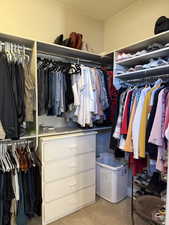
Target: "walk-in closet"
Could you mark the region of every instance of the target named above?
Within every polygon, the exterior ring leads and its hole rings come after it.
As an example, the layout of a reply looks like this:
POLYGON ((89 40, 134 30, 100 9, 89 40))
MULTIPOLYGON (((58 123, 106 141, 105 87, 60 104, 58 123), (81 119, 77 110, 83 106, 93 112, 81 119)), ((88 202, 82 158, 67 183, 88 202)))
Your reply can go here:
POLYGON ((168 158, 169 138, 169 4, 167 0, 157 1, 135 0, 109 1, 99 2, 95 0, 89 1, 47 0, 18 0, 10 1, 3 1, 0 10, 1 19, 0 38, 0 225, 169 225, 169 162, 168 158))

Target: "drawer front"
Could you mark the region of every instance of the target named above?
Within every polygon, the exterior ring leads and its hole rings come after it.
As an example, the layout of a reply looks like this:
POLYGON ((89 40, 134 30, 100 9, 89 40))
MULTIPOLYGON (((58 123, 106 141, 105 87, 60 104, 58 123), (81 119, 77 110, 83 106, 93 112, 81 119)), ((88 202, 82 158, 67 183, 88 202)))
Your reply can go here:
POLYGON ((45 218, 45 222, 48 223, 60 218, 71 213, 84 205, 95 201, 95 186, 94 186, 84 189, 72 194, 65 197, 44 205, 45 218))
POLYGON ((68 177, 90 169, 94 169, 96 165, 96 163, 95 152, 91 152, 89 153, 88 153, 81 155, 74 156, 68 159, 52 162, 43 167, 44 181, 45 183, 57 180, 58 179, 68 177))
POLYGON ((44 198, 45 202, 49 202, 53 200, 55 200, 64 196, 71 193, 75 192, 79 190, 90 186, 95 185, 95 169, 92 169, 92 170, 85 172, 63 179, 59 180, 60 181, 51 182, 45 185, 44 190, 44 198))
POLYGON ((67 158, 65 157, 70 157, 74 155, 80 154, 88 152, 95 151, 96 147, 96 135, 92 135, 74 136, 72 137, 68 135, 66 136, 63 137, 65 138, 59 138, 53 139, 45 142, 41 142, 43 143, 43 148, 42 146, 43 152, 43 162, 45 163, 51 161, 62 159, 67 158))

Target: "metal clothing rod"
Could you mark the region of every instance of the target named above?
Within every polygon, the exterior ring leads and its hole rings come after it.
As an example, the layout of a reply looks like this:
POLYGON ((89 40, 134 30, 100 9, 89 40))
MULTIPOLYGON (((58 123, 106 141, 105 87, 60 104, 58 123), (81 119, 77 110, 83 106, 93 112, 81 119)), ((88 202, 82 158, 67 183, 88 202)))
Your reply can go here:
POLYGON ((169 78, 169 74, 165 74, 163 75, 153 76, 145 77, 138 79, 126 80, 127 83, 132 82, 146 81, 151 80, 156 80, 160 78, 169 78))
POLYGON ((97 65, 101 65, 101 62, 96 61, 92 60, 80 59, 82 58, 67 56, 59 54, 47 53, 42 51, 38 51, 38 57, 45 57, 50 59, 51 58, 59 60, 58 59, 58 58, 62 58, 69 59, 76 61, 78 63, 82 62, 83 64, 83 62, 86 63, 91 63, 97 65))
MULTIPOLYGON (((12 43, 15 45, 16 44, 18 49, 19 48, 21 51, 23 48, 23 47, 24 46, 25 52, 26 51, 32 51, 32 49, 27 47, 26 47, 23 45, 23 46, 22 45, 11 42, 13 41, 9 42, 11 41, 6 41, 6 43, 12 43)), ((0 41, 0 45, 2 46, 5 46, 5 42, 0 41)))
POLYGON ((29 136, 31 137, 21 137, 21 139, 17 140, 6 139, 0 140, 0 144, 3 143, 13 143, 26 142, 29 140, 33 142, 34 140, 31 139, 36 139, 36 137, 32 136, 33 137, 29 136))
POLYGON ((33 143, 34 141, 33 140, 29 141, 31 140, 25 141, 21 140, 23 141, 17 142, 11 142, 13 143, 9 142, 10 143, 6 142, 8 143, 3 142, 5 143, 0 143, 1 144, 7 144, 7 146, 12 146, 14 144, 19 144, 17 143, 21 144, 21 145, 26 143, 27 144, 33 143))

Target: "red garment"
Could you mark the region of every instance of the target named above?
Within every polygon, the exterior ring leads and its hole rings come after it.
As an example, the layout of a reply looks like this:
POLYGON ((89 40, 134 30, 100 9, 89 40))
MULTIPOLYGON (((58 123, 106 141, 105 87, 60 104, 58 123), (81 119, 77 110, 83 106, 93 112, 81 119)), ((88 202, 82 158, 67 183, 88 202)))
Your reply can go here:
POLYGON ((113 76, 114 76, 112 71, 106 71, 108 78, 107 76, 108 88, 109 99, 110 109, 109 118, 107 118, 111 121, 113 121, 117 106, 117 102, 118 92, 114 86, 113 83, 113 76))
POLYGON ((129 117, 130 104, 129 104, 131 100, 132 94, 133 91, 129 91, 126 98, 124 109, 123 114, 121 127, 120 132, 120 134, 126 134, 127 136, 128 128, 128 122, 129 120, 128 115, 129 117))
POLYGON ((135 176, 139 173, 142 173, 143 171, 147 166, 147 160, 146 158, 142 159, 144 158, 136 159, 134 159, 134 154, 132 153, 130 153, 129 162, 129 168, 132 168, 133 176, 135 176))

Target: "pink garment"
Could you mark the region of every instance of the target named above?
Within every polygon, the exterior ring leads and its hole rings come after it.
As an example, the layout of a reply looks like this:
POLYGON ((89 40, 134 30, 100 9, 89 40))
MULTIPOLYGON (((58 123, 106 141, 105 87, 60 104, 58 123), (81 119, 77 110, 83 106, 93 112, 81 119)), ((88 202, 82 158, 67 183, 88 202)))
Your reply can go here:
POLYGON ((155 116, 152 128, 148 142, 154 144, 158 146, 163 146, 162 129, 163 112, 163 97, 165 89, 162 89, 159 94, 158 99, 157 107, 155 116))
POLYGON ((163 133, 163 138, 165 136, 165 132, 168 127, 169 121, 169 92, 166 97, 166 105, 165 118, 164 126, 163 133))
POLYGON ((167 104, 169 107, 169 104, 166 103, 167 100, 168 102, 169 95, 169 93, 167 89, 165 88, 161 90, 159 94, 158 99, 157 107, 155 116, 151 132, 149 139, 149 142, 154 144, 158 146, 158 151, 157 162, 156 167, 159 171, 164 172, 165 168, 166 154, 166 146, 164 138, 165 132, 165 120, 167 124, 166 116, 167 110, 167 104))

